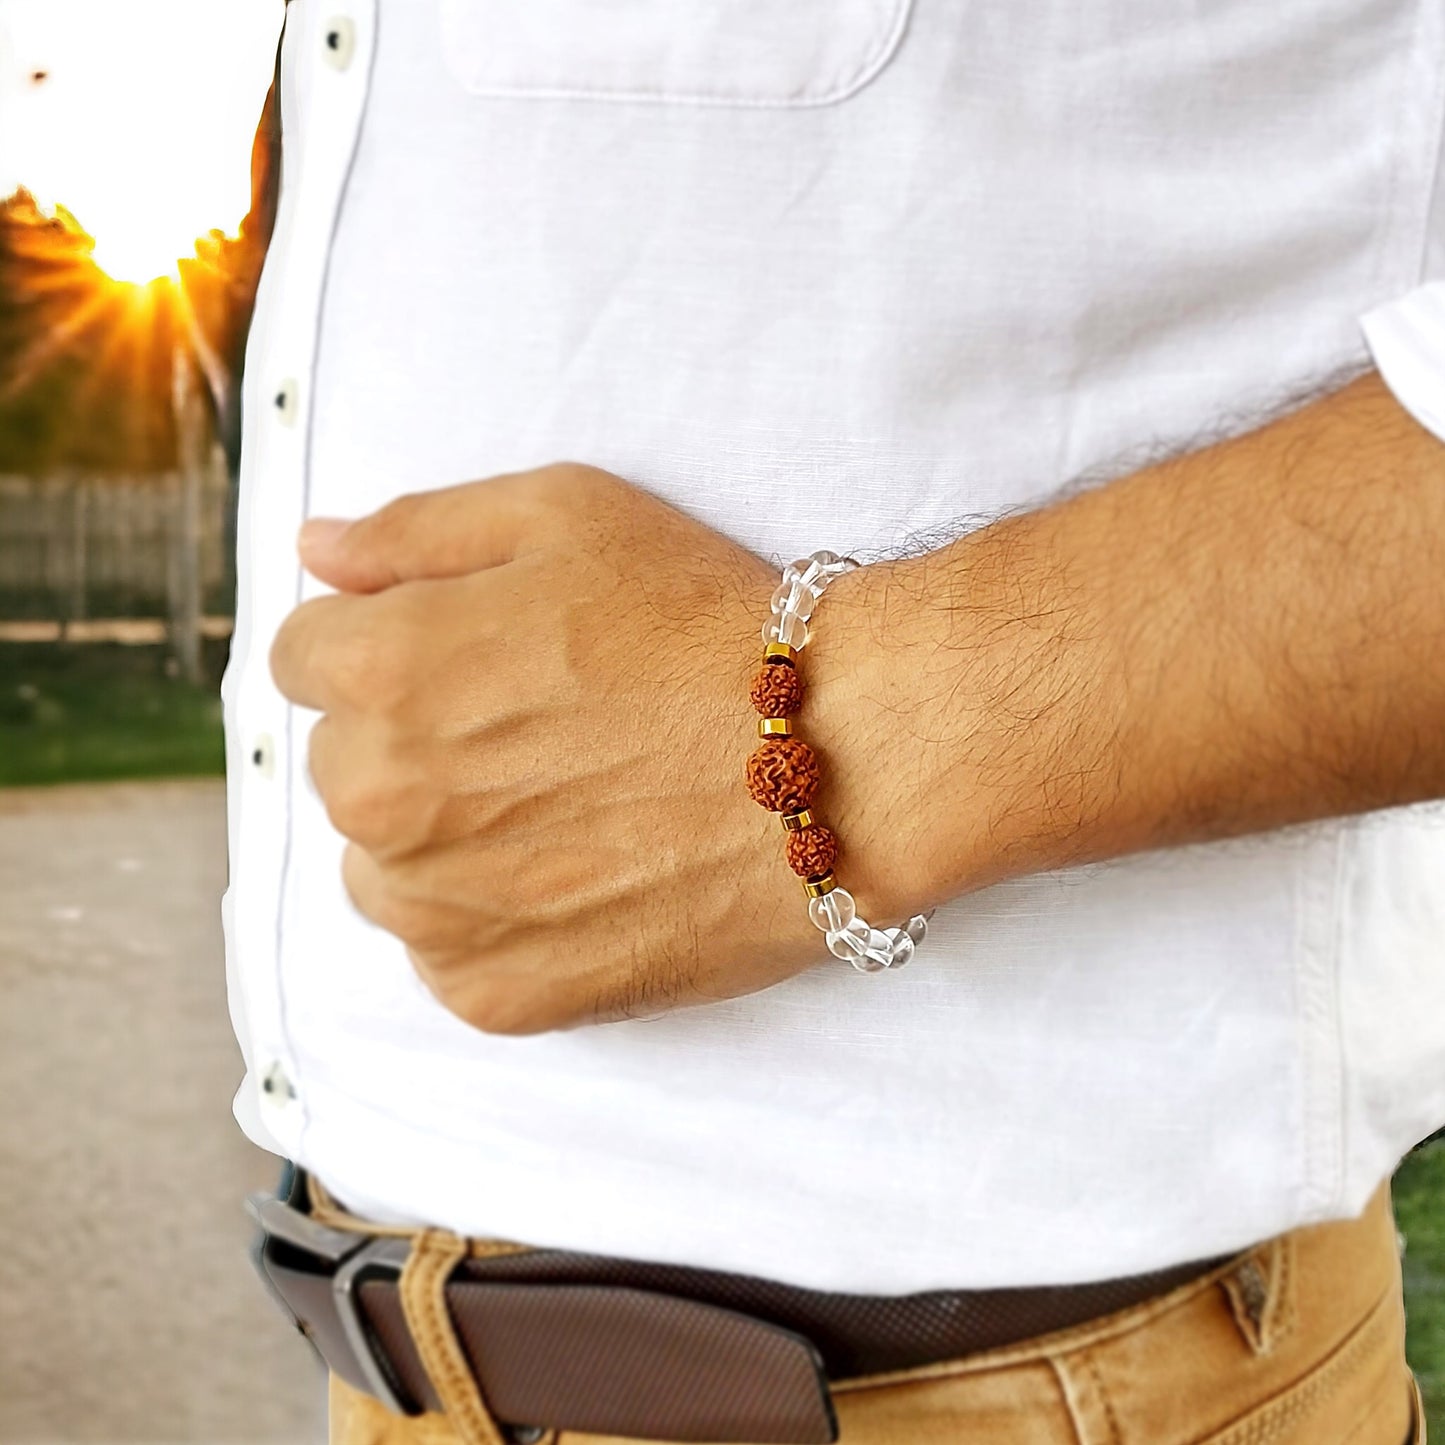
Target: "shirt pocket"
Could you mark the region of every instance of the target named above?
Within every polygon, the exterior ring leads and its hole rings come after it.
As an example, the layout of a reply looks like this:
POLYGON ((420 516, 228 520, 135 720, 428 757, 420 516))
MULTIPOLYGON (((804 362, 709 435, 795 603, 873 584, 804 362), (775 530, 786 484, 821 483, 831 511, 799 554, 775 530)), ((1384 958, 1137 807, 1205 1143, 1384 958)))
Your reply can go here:
POLYGON ((855 94, 886 66, 901 42, 912 0, 439 0, 442 45, 448 69, 471 93, 503 97, 550 97, 742 107, 795 108, 830 104, 855 94))

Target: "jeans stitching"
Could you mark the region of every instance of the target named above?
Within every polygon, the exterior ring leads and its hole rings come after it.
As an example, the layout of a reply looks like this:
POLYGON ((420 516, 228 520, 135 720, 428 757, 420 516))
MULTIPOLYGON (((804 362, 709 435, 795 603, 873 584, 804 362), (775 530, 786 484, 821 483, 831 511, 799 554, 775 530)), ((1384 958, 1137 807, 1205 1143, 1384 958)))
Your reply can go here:
MULTIPOLYGON (((1368 1402, 1352 1424, 1348 1433, 1342 1440, 1341 1445, 1355 1445, 1363 1429, 1370 1424, 1375 1408, 1375 1401, 1368 1402)), ((1404 1445, 1420 1445, 1417 1419, 1413 1399, 1410 1399, 1410 1417, 1409 1432, 1404 1445)), ((1407 1369, 1406 1374, 1407 1396, 1414 1378, 1407 1369)))
POLYGON ((993 1350, 931 1364, 833 1382, 833 1394, 871 1390, 897 1384, 931 1381, 966 1376, 1018 1364, 1041 1361, 1061 1352, 1067 1353, 1126 1334, 1147 1325, 1167 1313, 1190 1304, 1216 1286, 1231 1271, 1239 1267, 1239 1256, 1166 1294, 1111 1316, 993 1350))
POLYGON ((1056 1378, 1068 1417, 1074 1434, 1076 1445, 1090 1445, 1082 1415, 1080 1404, 1075 1395, 1075 1388, 1069 1371, 1062 1357, 1050 1355, 1047 1362, 1051 1367, 1056 1378))
POLYGON ((1298 1314, 1294 1288, 1295 1256, 1295 1239, 1291 1234, 1280 1239, 1279 1272, 1279 1281, 1273 1309, 1268 1311, 1270 1330, 1269 1348, 1273 1348, 1292 1334, 1297 1322, 1298 1314))
POLYGON ((453 1328, 445 1297, 446 1281, 457 1264, 468 1252, 467 1240, 444 1231, 426 1230, 418 1235, 400 1281, 404 1315, 431 1381, 444 1405, 447 1418, 465 1445, 503 1445, 502 1436, 486 1405, 453 1328))
POLYGON ((1108 1445, 1122 1445, 1123 1438, 1117 1414, 1107 1391, 1095 1355, 1086 1352, 1082 1357, 1098 1396, 1109 1431, 1108 1445))
MULTIPOLYGON (((314 1174, 307 1173, 306 1182, 310 1213, 318 1222, 337 1229, 370 1236, 414 1239, 424 1232, 424 1226, 380 1224, 353 1214, 342 1207, 314 1174)), ((506 1240, 468 1237, 466 1241, 468 1254, 475 1258, 487 1258, 538 1252, 536 1246, 506 1240)))
POLYGON ((1280 1394, 1258 1406, 1248 1416, 1196 1441, 1193 1445, 1263 1445, 1295 1421, 1303 1412, 1312 1407, 1340 1373, 1372 1342, 1387 1320, 1387 1309, 1397 1294, 1392 1286, 1374 1304, 1351 1335, 1335 1349, 1334 1354, 1280 1394))

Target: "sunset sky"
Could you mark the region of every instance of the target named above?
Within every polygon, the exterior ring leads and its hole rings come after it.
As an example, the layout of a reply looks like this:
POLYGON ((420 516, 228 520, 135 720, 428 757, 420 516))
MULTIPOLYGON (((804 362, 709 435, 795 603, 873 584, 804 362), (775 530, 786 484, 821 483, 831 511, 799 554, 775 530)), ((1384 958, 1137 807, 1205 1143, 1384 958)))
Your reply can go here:
POLYGON ((195 239, 215 227, 232 234, 249 206, 249 149, 272 73, 283 0, 0 0, 0 197, 23 185, 47 208, 62 204, 95 239, 94 260, 116 280, 144 283, 173 271, 177 258, 191 254, 195 239))

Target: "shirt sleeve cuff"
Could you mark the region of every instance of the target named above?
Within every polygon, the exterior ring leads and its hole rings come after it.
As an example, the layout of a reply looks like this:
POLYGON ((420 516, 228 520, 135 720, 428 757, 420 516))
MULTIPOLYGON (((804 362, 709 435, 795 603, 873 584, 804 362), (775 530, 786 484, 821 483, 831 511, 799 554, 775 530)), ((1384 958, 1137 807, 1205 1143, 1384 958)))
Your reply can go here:
POLYGON ((1361 325, 1376 368, 1396 399, 1419 423, 1445 442, 1445 280, 1423 285, 1392 301, 1376 307, 1363 315, 1361 325))

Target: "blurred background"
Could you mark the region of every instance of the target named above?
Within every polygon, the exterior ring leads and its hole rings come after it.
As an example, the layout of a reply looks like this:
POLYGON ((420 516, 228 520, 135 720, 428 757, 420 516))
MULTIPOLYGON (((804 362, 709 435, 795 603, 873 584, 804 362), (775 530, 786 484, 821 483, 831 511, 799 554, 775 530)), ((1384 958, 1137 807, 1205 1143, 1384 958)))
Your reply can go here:
POLYGON ((226 875, 219 682, 231 626, 239 376, 251 304, 274 213, 279 125, 270 95, 283 0, 0 0, 0 234, 0 1099, 0 1442, 323 1442, 324 1376, 250 1271, 244 1193, 274 1183, 277 1162, 249 1145, 229 1116, 241 1066, 227 1015, 218 906, 226 875))
MULTIPOLYGON (((274 214, 280 129, 271 87, 284 0, 0 0, 0 227, 0 1099, 0 1442, 321 1442, 325 1437, 322 1374, 251 1275, 243 1195, 274 1180, 276 1163, 246 1142, 228 1113, 242 1069, 226 1011, 219 911, 226 866, 219 683, 232 622, 239 378, 252 301, 274 214)), ((1396 1206, 1405 1241, 1411 1358, 1429 1395, 1432 1425, 1445 1432, 1445 1140, 1419 1149, 1396 1176, 1396 1206)))

